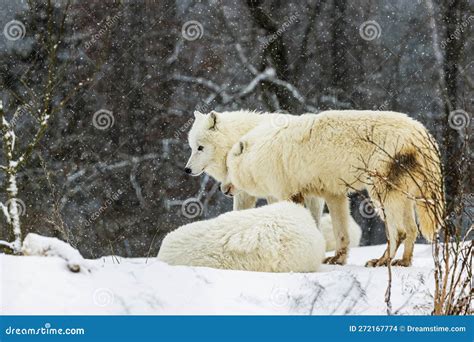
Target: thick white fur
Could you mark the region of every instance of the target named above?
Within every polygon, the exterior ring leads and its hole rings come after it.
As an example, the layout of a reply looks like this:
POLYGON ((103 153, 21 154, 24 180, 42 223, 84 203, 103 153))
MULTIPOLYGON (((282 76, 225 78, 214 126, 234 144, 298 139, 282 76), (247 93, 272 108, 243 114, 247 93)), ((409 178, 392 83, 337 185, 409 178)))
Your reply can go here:
POLYGON ((321 233, 317 228, 309 211, 302 206, 289 202, 281 202, 257 208, 225 213, 213 219, 191 223, 181 227, 168 234, 163 241, 157 258, 171 265, 200 266, 225 269, 268 272, 313 272, 319 269, 325 254, 325 242, 321 233))
MULTIPOLYGON (((331 217, 329 214, 323 214, 321 220, 319 227, 326 241, 326 251, 334 251, 336 248, 336 241, 334 235, 331 217)), ((349 247, 355 247, 359 246, 362 233, 361 227, 360 227, 351 216, 349 219, 348 233, 350 242, 349 247)))
POLYGON ((336 255, 326 262, 345 264, 349 243, 348 229, 349 209, 346 193, 353 189, 367 189, 374 201, 383 196, 384 214, 391 248, 380 258, 367 262, 372 266, 384 265, 395 253, 400 243, 404 241, 405 251, 402 260, 396 260, 395 264, 406 266, 411 264, 412 252, 417 233, 414 209, 416 205, 421 231, 428 240, 432 239, 437 228, 435 222, 439 222, 428 206, 436 206, 436 212, 443 213, 443 198, 439 158, 430 136, 422 124, 401 113, 388 112, 347 110, 343 111, 328 111, 318 114, 286 117, 287 123, 280 127, 263 123, 246 134, 233 147, 227 156, 228 186, 243 190, 256 197, 272 196, 280 200, 299 200, 308 196, 321 196, 326 200, 335 230, 337 250, 336 255), (431 196, 428 202, 414 201, 422 195, 431 196), (399 165, 400 160, 409 160, 412 165, 399 165), (410 168, 420 184, 407 172, 406 167, 410 168), (431 188, 427 188, 427 180, 431 181, 431 188))
MULTIPOLYGON (((223 183, 227 174, 226 157, 229 151, 232 147, 242 136, 262 123, 270 124, 276 126, 285 124, 288 119, 292 115, 286 114, 278 114, 262 113, 242 110, 236 111, 218 113, 213 111, 209 114, 203 114, 199 112, 195 112, 195 120, 188 135, 188 141, 192 151, 191 155, 186 166, 192 170, 192 175, 196 176, 204 172, 210 175, 218 181, 223 183), (199 146, 203 147, 202 151, 197 150, 199 146)), ((234 196, 234 210, 246 209, 255 207, 257 198, 243 191, 239 191, 234 196)), ((305 205, 311 212, 317 224, 319 225, 324 203, 320 198, 314 197, 310 197, 305 200, 305 205)), ((266 197, 269 203, 275 202, 275 199, 266 197)))

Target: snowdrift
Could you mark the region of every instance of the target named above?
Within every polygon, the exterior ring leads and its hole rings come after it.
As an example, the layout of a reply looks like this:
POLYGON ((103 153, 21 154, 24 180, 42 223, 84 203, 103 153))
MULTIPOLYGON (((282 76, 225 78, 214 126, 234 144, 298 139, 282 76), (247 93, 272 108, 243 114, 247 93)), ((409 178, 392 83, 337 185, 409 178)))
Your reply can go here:
MULTIPOLYGON (((363 266, 368 259, 381 255, 386 245, 352 248, 347 266, 323 265, 320 273, 266 273, 220 270, 198 267, 170 266, 153 258, 145 259, 129 259, 112 256, 94 260, 82 260, 73 253, 75 267, 71 269, 70 253, 61 245, 61 253, 51 253, 47 247, 48 256, 22 256, 0 255, 0 269, 1 289, 0 306, 3 314, 91 315, 122 315, 126 314, 145 315, 179 315, 183 314, 202 315, 319 315, 346 314, 383 315, 387 313, 384 298, 388 277, 387 268, 367 268, 363 266)), ((393 267, 392 306, 395 314, 430 314, 432 308, 433 278, 433 265, 430 245, 415 245, 414 266, 409 268, 393 267)), ((30 242, 29 249, 34 250, 30 242)))

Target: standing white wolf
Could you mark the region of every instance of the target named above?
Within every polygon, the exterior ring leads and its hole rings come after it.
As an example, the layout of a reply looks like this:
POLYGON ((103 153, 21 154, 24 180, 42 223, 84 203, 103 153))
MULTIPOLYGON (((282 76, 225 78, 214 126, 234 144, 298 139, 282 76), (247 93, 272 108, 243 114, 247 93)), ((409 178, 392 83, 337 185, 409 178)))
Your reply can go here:
MULTIPOLYGON (((226 157, 231 148, 244 135, 261 124, 266 124, 276 127, 286 126, 287 121, 293 116, 289 114, 263 113, 241 110, 220 113, 213 111, 208 114, 203 114, 197 111, 194 112, 195 120, 188 134, 188 141, 192 151, 191 155, 185 167, 186 172, 196 177, 205 171, 219 182, 224 182, 227 174, 226 157)), ((334 233, 328 234, 329 229, 333 230, 331 219, 321 220, 324 204, 323 199, 314 196, 305 198, 305 205, 310 211, 319 229, 324 233, 329 251, 333 250, 336 243, 334 233)), ((234 210, 239 210, 251 208, 255 206, 257 198, 241 190, 235 192, 233 199, 234 210)), ((352 220, 349 226, 350 246, 359 246, 361 232, 361 228, 352 220)), ((277 200, 269 196, 264 196, 270 204, 277 200)))
POLYGON ((404 242, 403 259, 393 261, 395 265, 411 266, 413 248, 417 233, 414 206, 417 212, 422 234, 428 241, 433 238, 444 209, 444 200, 439 156, 436 144, 423 125, 401 113, 347 110, 323 112, 317 115, 305 115, 287 118, 287 124, 281 127, 265 124, 260 125, 241 138, 230 151, 227 158, 228 182, 223 185, 225 192, 236 188, 258 197, 271 196, 281 200, 291 200, 299 202, 307 196, 320 196, 324 198, 329 208, 336 236, 337 251, 334 257, 329 258, 325 262, 341 264, 346 262, 349 244, 348 233, 349 210, 347 191, 367 189, 372 199, 382 205, 382 215, 386 223, 389 245, 382 258, 368 261, 367 266, 387 265, 388 259, 393 257, 400 243, 404 242))
MULTIPOLYGON (((241 110, 243 111, 235 111, 219 113, 213 111, 208 114, 203 114, 197 111, 194 112, 195 120, 188 134, 188 141, 192 151, 191 155, 186 165, 185 171, 193 176, 197 176, 204 172, 210 175, 219 182, 223 182, 227 174, 226 157, 229 151, 232 147, 242 136, 262 123, 266 123, 277 127, 285 124, 291 115, 287 114, 261 114, 257 112, 241 110)), ((234 195, 234 210, 240 210, 254 207, 256 203, 257 198, 242 191, 240 191, 234 195)), ((306 206, 310 211, 318 226, 319 226, 324 204, 320 198, 314 197, 310 197, 305 200, 306 206)), ((276 201, 269 196, 264 196, 270 204, 276 201)))

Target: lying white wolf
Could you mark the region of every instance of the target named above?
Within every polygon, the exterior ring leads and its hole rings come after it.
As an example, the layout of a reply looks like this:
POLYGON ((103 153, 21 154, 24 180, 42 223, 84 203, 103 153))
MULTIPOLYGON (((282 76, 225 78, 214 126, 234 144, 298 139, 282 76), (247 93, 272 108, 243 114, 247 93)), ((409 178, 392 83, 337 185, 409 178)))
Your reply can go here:
POLYGON ((421 232, 426 239, 432 240, 444 209, 444 202, 440 162, 436 144, 423 125, 401 113, 347 110, 343 111, 329 111, 314 115, 295 116, 287 118, 287 124, 279 128, 268 124, 261 124, 240 139, 229 152, 227 159, 228 181, 223 187, 225 192, 241 189, 256 197, 271 196, 281 200, 291 200, 300 202, 307 196, 320 196, 324 198, 329 208, 336 237, 337 250, 334 257, 328 258, 327 262, 341 264, 346 262, 349 243, 348 230, 349 209, 347 195, 348 191, 367 189, 373 201, 381 202, 389 240, 389 247, 382 258, 368 261, 368 266, 385 265, 394 255, 399 245, 404 242, 403 259, 394 261, 394 265, 411 266, 413 248, 417 233, 414 208, 416 206, 421 232))
MULTIPOLYGON (((184 170, 193 176, 197 176, 204 172, 210 175, 219 182, 224 182, 227 173, 226 162, 227 154, 233 145, 245 134, 262 123, 265 123, 277 126, 284 124, 291 115, 287 114, 261 114, 257 112, 241 110, 243 111, 238 111, 218 113, 213 111, 208 114, 203 114, 197 111, 194 112, 195 120, 188 134, 188 141, 192 152, 184 170)), ((256 203, 257 198, 242 191, 240 191, 234 195, 234 210, 240 210, 254 207, 256 203)), ((320 198, 314 197, 308 197, 305 201, 305 205, 311 212, 317 224, 319 225, 324 206, 324 202, 320 198)), ((275 199, 268 196, 266 198, 269 203, 275 202, 275 199)))
POLYGON ((158 259, 172 265, 199 266, 223 269, 240 270, 266 272, 314 272, 319 269, 325 254, 325 241, 320 231, 316 228, 315 223, 309 211, 300 205, 289 202, 280 202, 258 208, 228 212, 209 220, 194 222, 181 227, 170 233, 165 237, 159 250, 158 259))

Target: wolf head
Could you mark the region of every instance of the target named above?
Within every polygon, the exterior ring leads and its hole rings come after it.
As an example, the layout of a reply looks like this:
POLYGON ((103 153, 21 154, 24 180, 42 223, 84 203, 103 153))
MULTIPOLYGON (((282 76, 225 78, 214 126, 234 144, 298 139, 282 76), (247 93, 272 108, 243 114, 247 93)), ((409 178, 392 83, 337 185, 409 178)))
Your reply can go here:
POLYGON ((227 172, 225 179, 220 186, 220 190, 227 196, 231 197, 235 195, 238 191, 232 182, 232 179, 235 179, 236 172, 238 172, 236 168, 239 166, 245 150, 247 146, 247 140, 241 139, 232 147, 228 154, 226 158, 226 162, 227 172))
POLYGON ((188 142, 191 149, 191 155, 184 170, 194 176, 200 175, 203 172, 212 164, 215 148, 213 141, 213 137, 216 130, 217 120, 217 112, 212 112, 207 115, 203 114, 198 111, 194 111, 195 120, 191 129, 188 135, 188 142))
POLYGON ((226 160, 227 171, 226 178, 222 182, 220 188, 224 195, 231 197, 237 194, 239 190, 236 188, 232 182, 232 180, 239 180, 236 178, 239 174, 238 168, 241 162, 247 148, 247 142, 245 139, 241 139, 236 143, 234 144, 227 155, 226 160))
POLYGON ((218 181, 223 182, 227 176, 226 157, 232 147, 241 137, 260 123, 264 117, 260 113, 246 110, 222 112, 211 111, 209 114, 204 114, 197 111, 194 112, 195 119, 188 135, 188 142, 192 152, 190 157, 186 165, 185 171, 194 176, 200 175, 202 172, 206 172, 218 181))

